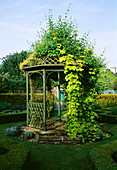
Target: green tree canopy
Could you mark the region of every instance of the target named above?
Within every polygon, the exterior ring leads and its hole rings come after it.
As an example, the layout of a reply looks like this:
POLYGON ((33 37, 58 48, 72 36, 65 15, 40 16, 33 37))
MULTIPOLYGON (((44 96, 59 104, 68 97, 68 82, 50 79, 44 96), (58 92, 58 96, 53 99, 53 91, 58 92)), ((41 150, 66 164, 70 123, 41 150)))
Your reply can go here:
POLYGON ((7 78, 9 78, 15 80, 22 80, 24 79, 23 72, 20 70, 19 65, 19 64, 23 62, 23 60, 25 60, 29 55, 30 54, 26 51, 22 51, 19 53, 15 52, 17 53, 7 55, 3 61, 0 68, 0 74, 3 75, 7 74, 7 78))
POLYGON ((115 91, 117 91, 117 78, 115 81, 114 79, 112 86, 115 91))
POLYGON ((21 51, 21 53, 17 53, 17 52, 13 54, 7 55, 4 59, 0 67, 0 91, 1 93, 6 92, 8 92, 10 90, 14 91, 16 89, 23 89, 21 88, 25 89, 25 77, 23 76, 23 72, 21 69, 20 71, 19 64, 29 56, 29 53, 26 51, 21 51))

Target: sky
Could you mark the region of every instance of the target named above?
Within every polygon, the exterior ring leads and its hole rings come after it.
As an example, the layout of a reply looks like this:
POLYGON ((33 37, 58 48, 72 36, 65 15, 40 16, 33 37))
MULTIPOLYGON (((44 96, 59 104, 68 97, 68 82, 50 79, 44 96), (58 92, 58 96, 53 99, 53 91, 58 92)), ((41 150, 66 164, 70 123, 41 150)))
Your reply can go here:
POLYGON ((117 0, 61 0, 57 1, 53 0, 0 0, 0 63, 2 62, 1 58, 5 57, 7 55, 12 54, 16 52, 20 52, 23 50, 30 50, 30 43, 37 41, 37 30, 39 32, 41 27, 45 27, 46 20, 45 19, 45 15, 48 16, 49 9, 52 9, 53 16, 56 21, 59 15, 64 16, 67 10, 70 2, 71 4, 69 14, 72 18, 77 20, 78 26, 78 31, 79 37, 82 37, 85 32, 90 32, 90 38, 93 43, 94 39, 96 41, 95 52, 100 55, 106 48, 104 55, 106 59, 107 67, 109 68, 113 67, 117 67, 117 0))

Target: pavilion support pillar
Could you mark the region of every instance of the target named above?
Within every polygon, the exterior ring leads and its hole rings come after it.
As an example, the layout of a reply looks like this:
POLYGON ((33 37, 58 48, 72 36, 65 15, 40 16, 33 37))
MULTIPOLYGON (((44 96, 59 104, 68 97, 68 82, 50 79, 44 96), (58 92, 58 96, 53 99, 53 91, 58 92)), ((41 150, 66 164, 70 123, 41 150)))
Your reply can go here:
POLYGON ((27 127, 29 124, 29 112, 28 114, 29 111, 29 107, 28 109, 29 105, 28 103, 29 101, 29 80, 28 71, 26 71, 26 101, 27 115, 27 127))
POLYGON ((33 95, 32 97, 33 93, 33 85, 31 75, 30 77, 30 89, 31 97, 31 101, 32 103, 33 95))
POLYGON ((61 111, 60 98, 60 72, 58 70, 58 113, 59 119, 61 122, 61 111))
POLYGON ((46 71, 44 68, 43 73, 43 115, 44 127, 44 131, 46 131, 46 71))

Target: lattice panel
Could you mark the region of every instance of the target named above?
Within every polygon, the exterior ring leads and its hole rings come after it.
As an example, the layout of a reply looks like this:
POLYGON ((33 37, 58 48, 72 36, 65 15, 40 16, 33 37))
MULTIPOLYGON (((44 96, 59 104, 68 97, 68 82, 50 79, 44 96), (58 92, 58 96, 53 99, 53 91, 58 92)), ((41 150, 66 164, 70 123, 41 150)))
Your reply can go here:
POLYGON ((62 64, 60 63, 58 58, 54 58, 48 57, 40 64, 50 64, 48 65, 53 64, 62 64))
POLYGON ((29 110, 28 112, 29 114, 28 113, 29 117, 28 115, 29 120, 29 126, 36 128, 38 128, 42 129, 44 124, 43 121, 43 103, 29 102, 29 108, 28 106, 29 110))

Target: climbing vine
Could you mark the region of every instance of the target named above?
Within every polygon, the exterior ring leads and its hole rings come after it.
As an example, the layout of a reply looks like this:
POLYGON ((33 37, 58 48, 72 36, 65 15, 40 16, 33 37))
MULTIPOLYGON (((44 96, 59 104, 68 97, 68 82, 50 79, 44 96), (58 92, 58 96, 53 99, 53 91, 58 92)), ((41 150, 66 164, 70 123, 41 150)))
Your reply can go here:
MULTIPOLYGON (((86 65, 85 58, 87 56, 79 56, 79 58, 74 62, 74 55, 68 54, 70 55, 62 57, 61 56, 60 61, 64 61, 66 65, 65 68, 65 72, 66 76, 65 78, 67 82, 68 82, 66 92, 67 90, 68 98, 68 113, 64 116, 67 116, 67 129, 68 135, 72 138, 81 138, 82 142, 93 141, 97 140, 99 137, 96 133, 100 131, 100 127, 95 120, 96 117, 98 117, 96 113, 93 110, 94 105, 95 101, 95 89, 96 75, 97 69, 90 67, 93 65, 86 65)), ((92 58, 97 59, 92 56, 92 58)))

